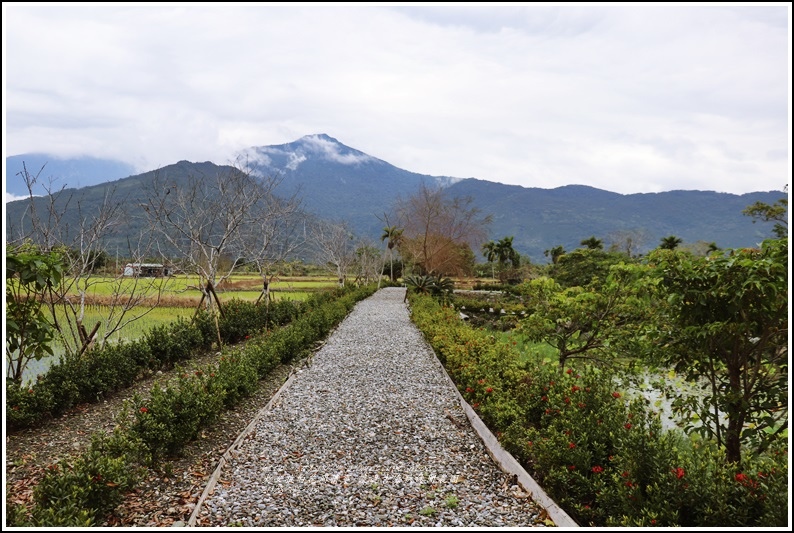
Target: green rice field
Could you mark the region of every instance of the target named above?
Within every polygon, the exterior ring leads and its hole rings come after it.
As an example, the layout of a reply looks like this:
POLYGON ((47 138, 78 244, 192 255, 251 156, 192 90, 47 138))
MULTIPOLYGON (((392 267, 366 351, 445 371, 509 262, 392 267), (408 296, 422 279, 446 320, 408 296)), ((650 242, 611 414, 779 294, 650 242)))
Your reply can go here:
MULTIPOLYGON (((178 317, 192 318, 201 299, 201 293, 198 289, 198 278, 194 276, 173 276, 168 278, 92 278, 86 294, 88 303, 85 307, 83 322, 85 329, 90 332, 96 323, 101 322, 96 338, 102 338, 106 331, 106 321, 110 308, 107 304, 117 295, 135 291, 153 298, 161 291, 159 306, 142 305, 129 312, 127 317, 140 316, 112 335, 109 341, 137 340, 153 327, 170 323, 178 317)), ((335 287, 337 279, 329 277, 278 278, 269 284, 271 298, 275 301, 287 299, 305 301, 313 292, 335 287)), ((260 276, 233 276, 228 282, 215 289, 221 304, 236 299, 254 302, 260 297, 262 285, 260 276)), ((23 376, 23 380, 34 380, 36 376, 45 372, 49 366, 58 360, 64 351, 62 347, 54 346, 55 355, 36 361, 30 361, 23 376)), ((58 312, 60 321, 66 319, 62 307, 58 312)))

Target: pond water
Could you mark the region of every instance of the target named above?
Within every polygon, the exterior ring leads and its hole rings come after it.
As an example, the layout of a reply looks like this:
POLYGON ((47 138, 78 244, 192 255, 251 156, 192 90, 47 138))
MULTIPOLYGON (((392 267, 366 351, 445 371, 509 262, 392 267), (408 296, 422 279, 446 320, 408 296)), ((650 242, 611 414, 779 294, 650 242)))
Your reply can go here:
POLYGON ((655 372, 645 371, 635 378, 628 384, 623 384, 629 396, 641 396, 647 399, 652 410, 658 413, 664 430, 680 430, 688 423, 698 426, 702 423, 698 420, 685 420, 673 412, 672 405, 674 398, 667 396, 694 395, 698 395, 703 390, 703 386, 686 380, 671 370, 662 370, 655 372), (666 391, 670 391, 673 393, 668 395, 666 391))

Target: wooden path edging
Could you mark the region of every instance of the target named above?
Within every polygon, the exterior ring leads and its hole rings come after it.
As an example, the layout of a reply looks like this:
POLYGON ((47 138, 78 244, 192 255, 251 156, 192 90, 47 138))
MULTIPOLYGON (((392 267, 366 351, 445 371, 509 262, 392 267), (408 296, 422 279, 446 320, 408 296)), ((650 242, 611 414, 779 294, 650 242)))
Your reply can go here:
POLYGON ((195 506, 187 523, 187 527, 194 527, 198 518, 199 513, 207 497, 211 495, 220 477, 221 472, 227 461, 236 455, 236 449, 242 442, 254 429, 260 418, 270 409, 280 396, 293 382, 297 372, 291 374, 287 380, 282 385, 271 398, 269 402, 261 409, 253 419, 221 457, 215 470, 209 479, 205 488, 195 506))

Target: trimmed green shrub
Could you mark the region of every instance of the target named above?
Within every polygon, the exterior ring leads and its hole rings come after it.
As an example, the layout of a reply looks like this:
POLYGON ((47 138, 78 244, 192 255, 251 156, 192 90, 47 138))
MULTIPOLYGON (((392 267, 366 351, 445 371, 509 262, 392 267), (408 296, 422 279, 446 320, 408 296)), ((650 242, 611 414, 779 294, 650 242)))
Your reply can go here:
POLYGON ((642 397, 626 402, 626 396, 612 384, 619 382, 610 372, 585 366, 560 369, 558 365, 539 362, 519 363, 519 355, 486 331, 471 329, 452 309, 441 307, 429 297, 412 296, 411 315, 463 395, 503 444, 564 510, 580 524, 593 526, 778 527, 788 524, 787 443, 778 439, 775 447, 762 455, 751 457, 741 466, 726 462, 724 451, 705 441, 692 440, 681 433, 662 431, 660 420, 642 397))

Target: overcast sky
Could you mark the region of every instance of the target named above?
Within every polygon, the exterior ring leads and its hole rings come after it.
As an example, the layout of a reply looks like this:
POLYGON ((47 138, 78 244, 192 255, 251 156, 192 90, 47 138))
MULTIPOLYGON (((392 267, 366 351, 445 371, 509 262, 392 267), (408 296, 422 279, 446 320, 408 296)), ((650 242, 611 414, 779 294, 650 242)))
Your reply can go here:
POLYGON ((153 4, 138 6, 119 4, 28 5, 3 2, 4 156, 38 151, 63 156, 86 155, 124 160, 143 172, 183 160, 229 163, 235 152, 249 147, 288 143, 308 134, 325 133, 350 146, 411 172, 548 188, 581 183, 619 193, 654 192, 681 189, 739 193, 782 189, 791 180, 791 11, 789 3, 747 6, 663 5, 450 4, 434 6, 383 5, 153 4))

